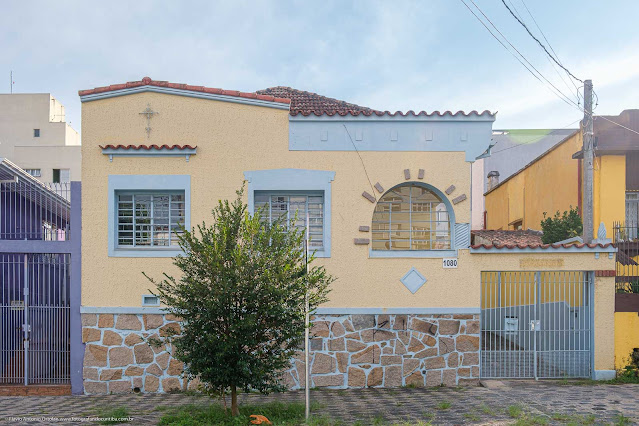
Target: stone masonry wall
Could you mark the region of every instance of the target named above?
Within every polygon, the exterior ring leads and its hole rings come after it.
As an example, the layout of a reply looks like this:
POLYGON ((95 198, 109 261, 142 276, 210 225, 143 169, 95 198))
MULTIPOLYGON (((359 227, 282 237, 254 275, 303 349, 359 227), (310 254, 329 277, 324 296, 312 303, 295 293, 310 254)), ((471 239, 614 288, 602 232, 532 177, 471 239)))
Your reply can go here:
MULTIPOLYGON (((371 315, 318 316, 312 319, 313 323, 311 344, 311 386, 338 388, 421 386, 465 386, 479 385, 479 336, 480 330, 479 315, 371 315)), ((291 389, 304 388, 304 356, 302 352, 293 360, 291 369, 284 373, 283 381, 291 389)))
POLYGON ((139 314, 82 314, 82 339, 86 344, 83 371, 85 394, 98 394, 144 392, 169 392, 196 388, 197 384, 193 381, 188 383, 186 379, 182 377, 183 363, 171 357, 171 343, 161 343, 161 339, 180 332, 181 328, 174 315, 139 314))

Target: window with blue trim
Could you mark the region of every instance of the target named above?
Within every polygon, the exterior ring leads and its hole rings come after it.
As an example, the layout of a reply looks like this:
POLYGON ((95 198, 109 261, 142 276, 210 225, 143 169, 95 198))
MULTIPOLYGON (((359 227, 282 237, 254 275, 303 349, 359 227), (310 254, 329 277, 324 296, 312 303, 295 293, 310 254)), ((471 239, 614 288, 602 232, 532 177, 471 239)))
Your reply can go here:
POLYGON ((145 248, 178 247, 178 237, 185 220, 185 196, 184 191, 170 191, 166 192, 148 191, 133 192, 127 191, 120 191, 116 192, 117 206, 117 248, 145 248))
POLYGON ((390 190, 381 197, 374 210, 372 225, 372 250, 385 251, 391 250, 412 251, 435 250, 451 250, 451 231, 450 216, 446 204, 436 193, 423 186, 413 183, 406 183, 398 186, 390 190))
POLYGON ((282 193, 266 191, 255 191, 254 199, 255 211, 260 213, 262 218, 265 222, 272 223, 283 217, 287 224, 294 220, 293 225, 297 228, 306 231, 306 223, 308 218, 310 243, 309 246, 312 250, 324 250, 324 196, 322 192, 288 192, 282 193))

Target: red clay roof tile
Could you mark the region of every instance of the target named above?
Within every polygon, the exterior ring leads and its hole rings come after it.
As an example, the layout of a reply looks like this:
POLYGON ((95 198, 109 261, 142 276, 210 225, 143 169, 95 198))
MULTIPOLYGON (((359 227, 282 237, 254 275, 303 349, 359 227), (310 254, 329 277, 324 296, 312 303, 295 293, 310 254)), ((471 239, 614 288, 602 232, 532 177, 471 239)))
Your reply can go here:
POLYGON ((169 145, 166 144, 162 145, 158 145, 154 144, 150 145, 128 145, 118 144, 116 145, 111 144, 107 145, 98 145, 102 149, 122 149, 127 150, 129 149, 138 150, 142 149, 147 150, 159 150, 163 149, 172 150, 196 149, 198 146, 184 145, 177 145, 179 144, 169 145))

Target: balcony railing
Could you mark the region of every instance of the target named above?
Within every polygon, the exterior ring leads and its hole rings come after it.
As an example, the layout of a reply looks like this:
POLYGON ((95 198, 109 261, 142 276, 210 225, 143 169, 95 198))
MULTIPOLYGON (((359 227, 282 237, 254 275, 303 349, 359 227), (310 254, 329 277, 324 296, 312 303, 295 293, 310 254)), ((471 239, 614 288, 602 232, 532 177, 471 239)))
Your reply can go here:
POLYGON ((616 289, 617 293, 639 293, 639 224, 631 222, 627 224, 620 222, 613 222, 613 242, 617 245, 616 262, 616 289))
POLYGON ((70 219, 71 183, 43 183, 33 180, 6 180, 0 182, 0 240, 28 240, 65 241, 70 239, 70 219))

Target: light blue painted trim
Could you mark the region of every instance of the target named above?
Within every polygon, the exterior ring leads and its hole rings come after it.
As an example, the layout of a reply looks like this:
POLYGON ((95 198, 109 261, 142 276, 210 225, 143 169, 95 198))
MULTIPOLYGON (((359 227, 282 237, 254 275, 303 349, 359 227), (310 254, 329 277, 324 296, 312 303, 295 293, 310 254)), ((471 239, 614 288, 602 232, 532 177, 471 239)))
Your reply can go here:
POLYGON ((159 93, 205 99, 259 106, 278 109, 289 110, 289 104, 246 98, 185 90, 165 87, 151 86, 141 86, 137 87, 118 90, 88 95, 81 96, 81 103, 139 93, 150 92, 159 93))
POLYGON ((346 307, 340 308, 323 308, 319 307, 314 313, 320 315, 337 315, 360 314, 480 314, 481 310, 479 307, 455 307, 421 308, 400 307, 392 308, 375 307, 365 308, 350 308, 346 307))
POLYGON ((315 256, 319 258, 329 258, 331 255, 331 230, 332 210, 331 183, 335 178, 335 171, 329 171, 302 169, 273 169, 269 170, 244 171, 244 176, 248 184, 248 208, 251 215, 255 212, 254 201, 254 191, 322 191, 324 195, 324 249, 314 252, 315 256))
POLYGON ((165 309, 167 308, 157 307, 97 307, 83 306, 79 309, 81 313, 90 314, 165 314, 169 312, 165 309))
POLYGON ((434 118, 418 117, 364 117, 366 116, 331 118, 322 117, 297 119, 297 115, 289 120, 289 151, 356 151, 395 152, 464 152, 466 161, 473 162, 482 154, 491 143, 493 118, 489 119, 438 117, 434 118))
POLYGON ((616 370, 595 370, 594 373, 594 380, 611 380, 615 379, 616 375, 616 370))
POLYGON ((138 249, 120 249, 115 247, 117 223, 115 196, 115 191, 142 191, 146 190, 155 191, 185 191, 185 228, 190 229, 191 225, 191 175, 108 175, 108 257, 139 257, 156 258, 173 257, 183 253, 181 249, 168 248, 138 249))
POLYGON ((606 247, 596 247, 592 248, 587 246, 581 247, 577 247, 573 246, 553 248, 555 247, 541 248, 537 247, 533 248, 528 247, 524 248, 488 248, 482 247, 474 248, 470 247, 470 253, 479 254, 510 254, 533 253, 594 253, 598 256, 598 253, 614 253, 618 250, 612 246, 606 247))
POLYGON ((121 157, 165 157, 184 156, 188 162, 191 155, 196 155, 196 148, 190 149, 168 149, 164 148, 160 149, 152 149, 148 150, 144 149, 137 150, 131 149, 115 148, 102 148, 102 154, 109 156, 111 162, 114 156, 121 157))
POLYGON ((412 251, 408 250, 390 250, 386 251, 382 250, 375 250, 369 249, 369 258, 452 258, 456 258, 458 254, 456 250, 426 250, 422 251, 416 250, 412 251))

